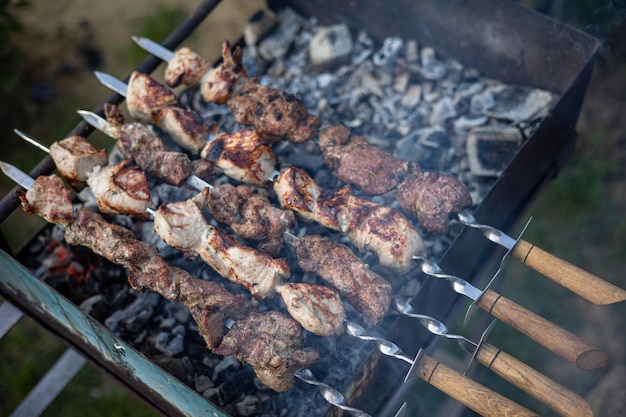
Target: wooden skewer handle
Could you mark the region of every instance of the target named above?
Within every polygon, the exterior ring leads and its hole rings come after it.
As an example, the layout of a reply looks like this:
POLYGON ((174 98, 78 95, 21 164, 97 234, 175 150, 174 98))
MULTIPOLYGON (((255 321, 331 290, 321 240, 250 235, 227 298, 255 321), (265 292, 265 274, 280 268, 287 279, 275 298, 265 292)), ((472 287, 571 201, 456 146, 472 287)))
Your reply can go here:
POLYGON ((538 415, 507 398, 499 394, 446 366, 434 359, 425 355, 419 358, 419 362, 413 366, 418 377, 453 398, 457 400, 480 415, 487 417, 515 416, 519 417, 526 416, 536 416, 538 415))
POLYGON ((582 369, 588 370, 602 367, 606 365, 608 358, 604 352, 575 335, 493 291, 487 289, 477 302, 478 306, 498 319, 529 337, 546 348, 582 369))
POLYGON ((527 265, 562 286, 568 289, 591 302, 598 305, 603 305, 615 303, 626 300, 626 290, 622 289, 562 259, 555 256, 524 240, 520 240, 512 250, 511 253, 514 258, 527 265))
POLYGON ((496 347, 487 343, 482 343, 478 349, 476 356, 476 360, 506 380, 532 396, 562 416, 567 417, 592 417, 593 413, 588 403, 583 398, 527 365, 496 347))

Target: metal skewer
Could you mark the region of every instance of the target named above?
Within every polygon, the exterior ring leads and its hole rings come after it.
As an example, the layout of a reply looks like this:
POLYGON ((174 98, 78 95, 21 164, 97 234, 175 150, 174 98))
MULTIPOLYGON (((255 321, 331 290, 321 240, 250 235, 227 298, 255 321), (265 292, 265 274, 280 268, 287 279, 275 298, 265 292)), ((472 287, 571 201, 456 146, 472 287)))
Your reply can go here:
POLYGON ((562 259, 557 257, 522 239, 516 240, 494 227, 478 223, 473 215, 467 210, 456 214, 456 220, 466 226, 480 230, 487 239, 507 249, 514 258, 559 284, 591 302, 598 305, 605 305, 620 302, 626 300, 626 291, 562 259))
POLYGON ((507 398, 476 382, 428 356, 420 349, 415 359, 408 356, 394 343, 386 339, 368 334, 363 327, 354 322, 346 321, 346 330, 348 334, 362 340, 373 341, 378 345, 378 350, 383 354, 407 362, 411 367, 405 379, 405 383, 411 377, 416 376, 455 399, 462 403, 482 416, 501 416, 505 415, 528 416, 536 416, 536 414, 507 398))
POLYGON ((418 266, 424 274, 440 279, 447 280, 454 291, 473 300, 476 305, 493 316, 524 334, 554 353, 583 369, 588 370, 599 368, 605 366, 608 360, 607 354, 575 335, 499 294, 489 289, 482 291, 475 287, 465 280, 455 276, 444 273, 436 263, 426 258, 420 257, 413 257, 418 262, 418 266))
POLYGON ((588 403, 583 398, 500 349, 486 342, 486 336, 495 322, 491 324, 483 334, 478 344, 461 335, 450 334, 444 323, 430 316, 416 313, 413 308, 407 301, 396 298, 394 302, 396 308, 401 314, 419 320, 421 325, 433 334, 456 341, 460 348, 472 355, 471 363, 474 359, 501 377, 534 397, 561 415, 573 417, 594 416, 588 403))

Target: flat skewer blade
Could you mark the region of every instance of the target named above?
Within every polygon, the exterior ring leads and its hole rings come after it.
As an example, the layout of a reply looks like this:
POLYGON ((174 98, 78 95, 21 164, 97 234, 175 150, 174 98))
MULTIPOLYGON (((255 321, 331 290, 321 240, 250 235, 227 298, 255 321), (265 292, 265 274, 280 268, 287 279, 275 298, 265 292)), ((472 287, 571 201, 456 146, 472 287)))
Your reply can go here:
POLYGON ((24 140, 35 146, 40 149, 47 153, 50 153, 50 149, 47 146, 40 142, 36 139, 17 129, 14 129, 14 132, 24 140))
POLYGON ((173 52, 152 40, 148 38, 140 37, 136 36, 132 36, 132 40, 139 46, 146 51, 158 58, 166 62, 168 62, 173 59, 175 55, 173 52))
POLYGON ((112 90, 124 97, 128 96, 127 95, 127 85, 123 82, 109 74, 98 71, 95 71, 94 73, 100 82, 107 87, 112 90))
POLYGON ((26 189, 31 188, 34 182, 32 178, 22 171, 16 167, 6 162, 0 161, 0 167, 4 173, 8 177, 22 187, 26 189))
POLYGON ((109 136, 116 139, 118 135, 118 128, 114 125, 98 115, 92 112, 84 110, 77 110, 77 112, 88 124, 109 136))
POLYGON ((212 188, 211 184, 203 180, 195 175, 191 175, 185 179, 185 183, 186 183, 198 191, 201 191, 206 188, 212 188))

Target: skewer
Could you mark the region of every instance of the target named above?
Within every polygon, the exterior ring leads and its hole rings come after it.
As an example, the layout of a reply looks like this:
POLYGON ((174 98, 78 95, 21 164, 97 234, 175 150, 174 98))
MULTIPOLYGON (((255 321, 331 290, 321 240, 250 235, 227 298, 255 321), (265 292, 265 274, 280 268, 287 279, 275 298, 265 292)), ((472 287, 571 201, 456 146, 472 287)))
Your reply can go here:
MULTIPOLYGON (((302 368, 295 373, 296 377, 306 383, 315 386, 326 401, 355 417, 371 417, 370 415, 356 408, 349 406, 344 396, 340 392, 328 385, 316 379, 310 369, 306 368, 302 368)), ((393 417, 403 417, 406 412, 406 403, 404 403, 393 417)))
MULTIPOLYGON (((472 215, 467 210, 456 213, 452 209, 452 215, 461 223, 467 226, 477 228, 490 240, 508 249, 514 258, 527 265, 548 278, 565 287, 594 304, 603 305, 620 302, 626 300, 626 291, 572 264, 545 251, 530 243, 523 240, 516 241, 500 231, 489 226, 478 224, 472 215)), ((134 37, 132 38, 141 48, 167 62, 175 58, 175 53, 146 38, 134 37)))
POLYGON ((447 280, 454 291, 473 300, 476 305, 498 319, 521 332, 554 353, 574 364, 581 369, 590 370, 605 366, 608 360, 607 354, 577 336, 497 293, 489 289, 482 291, 472 285, 467 281, 453 275, 445 274, 435 262, 423 257, 415 257, 419 268, 425 274, 440 279, 447 280))
POLYGON ((411 376, 416 376, 483 416, 501 417, 505 415, 526 416, 536 416, 536 414, 522 406, 461 374, 428 356, 420 349, 415 359, 409 357, 395 344, 389 340, 368 334, 363 327, 356 323, 347 321, 346 330, 348 334, 362 340, 375 342, 378 346, 378 350, 383 354, 404 361, 412 366, 405 379, 405 383, 411 376))
POLYGON ((151 204, 150 193, 146 176, 143 172, 130 165, 125 161, 115 165, 109 165, 106 156, 106 150, 98 151, 81 136, 74 136, 55 143, 49 148, 34 138, 14 128, 15 133, 23 139, 49 154, 51 154, 58 170, 74 189, 81 190, 87 183, 91 188, 99 209, 102 213, 115 214, 122 214, 140 218, 147 218, 146 209, 151 204), (54 155, 51 149, 56 146, 54 155), (71 147, 75 146, 78 150, 71 147))
POLYGON ((24 210, 28 213, 36 213, 50 222, 65 228, 65 238, 68 244, 88 247, 95 253, 129 270, 129 282, 134 289, 158 292, 167 299, 185 304, 190 310, 192 316, 199 325, 200 332, 210 350, 219 355, 235 355, 243 364, 250 364, 261 381, 277 392, 282 392, 290 389, 295 379, 294 372, 301 367, 309 366, 319 358, 317 351, 303 349, 303 339, 300 326, 293 320, 276 311, 268 310, 264 312, 252 311, 249 301, 242 295, 231 294, 219 284, 193 277, 186 270, 168 265, 155 248, 137 239, 129 229, 106 222, 99 214, 86 210, 79 210, 75 215, 64 184, 57 175, 41 176, 34 180, 17 168, 1 161, 0 166, 7 176, 29 191, 20 195, 24 210), (259 335, 258 339, 242 344, 237 344, 237 337, 242 337, 242 331, 247 337, 259 335), (235 320, 233 329, 224 335, 224 322, 228 317, 235 320), (264 353, 259 356, 254 349, 261 349, 264 353))
POLYGON ((413 308, 407 301, 396 298, 394 303, 396 308, 401 314, 419 320, 420 324, 433 334, 456 341, 461 349, 471 354, 474 359, 501 377, 534 397, 561 415, 567 417, 573 417, 594 416, 588 403, 583 398, 500 349, 484 341, 485 335, 489 329, 485 332, 478 343, 472 341, 461 335, 450 334, 444 323, 430 316, 416 313, 413 308))
MULTIPOLYGON (((466 381, 467 378, 459 374, 457 378, 461 378, 461 383, 463 387, 471 387, 473 393, 477 392, 477 391, 486 396, 491 400, 490 403, 497 403, 499 408, 504 407, 508 410, 520 410, 524 412, 519 415, 531 415, 530 413, 526 413, 527 410, 522 407, 503 397, 502 398, 497 394, 493 393, 489 390, 471 381, 466 381), (494 394, 496 397, 494 402, 493 398, 494 394)), ((33 179, 29 177, 16 168, 7 163, 0 162, 0 166, 10 178, 15 178, 23 187, 30 188, 35 182, 33 179)), ((471 405, 478 411, 481 411, 486 408, 480 404, 476 404, 473 398, 463 398, 462 400, 471 405)), ((170 287, 163 289, 167 294, 176 296, 177 291, 172 293, 170 287)), ((66 219, 64 223, 70 228, 74 227, 70 223, 75 220, 66 219)), ((126 230, 120 227, 120 231, 116 229, 116 232, 110 231, 107 233, 121 233, 121 230, 126 230)), ((454 380, 449 382, 457 385, 459 381, 454 380)), ((130 267, 126 263, 129 259, 124 258, 125 266, 130 267)), ((490 411, 494 406, 489 406, 485 411, 490 411)), ((361 337, 366 337, 361 330, 359 332, 361 337)), ((354 329, 356 325, 349 325, 349 329, 354 329)), ((132 232, 128 232, 128 238, 132 237, 132 232)), ((143 279, 137 276, 135 276, 134 280, 143 279)), ((79 244, 88 245, 84 242, 80 242, 79 244)), ((193 280, 194 279, 187 274, 186 276, 193 280)), ((98 251, 101 252, 103 248, 99 248, 98 251)), ((457 376, 452 375, 456 380, 457 376)), ((403 412, 402 407, 399 412, 403 412)), ((159 257, 158 252, 155 256, 159 257)), ((495 415, 493 414, 483 414, 486 415, 495 415)), ((138 270, 133 272, 137 274, 138 270)), ((172 283, 166 284, 171 286, 172 283)), ((95 251, 95 247, 91 249, 95 251)), ((135 240, 133 237, 131 240, 135 240)), ((131 264, 130 268, 133 268, 131 264)), ((306 365, 302 366, 306 368, 306 365)))
MULTIPOLYGON (((415 257, 416 260, 421 261, 420 266, 424 273, 440 278, 445 278, 451 281, 455 290, 475 301, 478 306, 525 334, 560 356, 565 358, 583 369, 593 369, 603 366, 607 362, 606 354, 574 335, 503 297, 498 301, 499 295, 490 291, 481 291, 459 278, 443 274, 437 265, 421 257, 415 257), (488 297, 492 297, 492 304, 487 304, 488 297)), ((198 178, 190 177, 187 183, 199 190, 212 186, 198 178)), ((293 244, 293 238, 287 237, 286 241, 293 244)))
POLYGON ((493 227, 478 223, 473 215, 467 211, 463 211, 456 214, 456 219, 463 225, 480 230, 487 239, 507 249, 514 258, 523 263, 557 283, 596 305, 605 305, 620 302, 626 300, 626 291, 562 259, 557 257, 522 239, 516 240, 503 232, 493 227))

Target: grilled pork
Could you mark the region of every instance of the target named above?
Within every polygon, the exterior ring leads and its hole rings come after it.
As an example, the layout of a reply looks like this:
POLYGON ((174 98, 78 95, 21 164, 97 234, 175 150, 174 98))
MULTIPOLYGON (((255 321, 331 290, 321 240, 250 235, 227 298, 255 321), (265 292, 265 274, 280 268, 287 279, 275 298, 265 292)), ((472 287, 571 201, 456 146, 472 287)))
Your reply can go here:
POLYGON ((345 311, 338 293, 334 290, 328 287, 300 282, 294 283, 283 284, 277 287, 277 291, 281 296, 287 309, 292 317, 301 324, 303 328, 319 336, 328 336, 339 335, 343 333, 343 323, 345 319, 345 311))
POLYGON ((89 175, 96 166, 104 166, 108 164, 107 154, 106 150, 98 150, 92 145, 82 136, 72 136, 54 143, 50 147, 50 155, 62 177, 65 178, 72 187, 79 190, 85 187, 87 179, 89 175))
POLYGON ((377 325, 384 317, 388 311, 392 296, 392 287, 388 281, 373 271, 357 256, 346 246, 316 235, 311 235, 298 238, 293 245, 297 255, 298 266, 305 272, 317 274, 338 291, 342 296, 346 297, 355 309, 362 314, 366 322, 371 325, 377 325))
POLYGON ((294 143, 303 143, 313 138, 321 124, 321 119, 310 114, 302 104, 292 95, 270 87, 261 85, 254 80, 248 80, 243 86, 234 92, 228 104, 237 121, 242 124, 253 126, 260 136, 271 144, 285 139, 294 143))
POLYGON ((432 171, 423 171, 415 167, 412 172, 399 187, 396 196, 397 201, 405 211, 417 217, 418 222, 430 233, 438 233, 447 232, 449 225, 449 214, 459 212, 472 204, 472 198, 466 187, 457 178, 432 171))
POLYGON ((321 130, 319 137, 319 143, 326 164, 337 178, 345 183, 351 184, 371 195, 380 195, 395 189, 404 179, 408 173, 409 163, 394 157, 390 154, 373 145, 369 144, 363 136, 351 136, 350 132, 345 126, 339 125, 321 130))
POLYGON ((241 129, 232 134, 224 132, 218 135, 204 146, 200 154, 202 158, 212 162, 223 171, 228 177, 247 184, 266 187, 270 184, 269 178, 275 170, 277 159, 271 147, 260 137, 256 131, 249 129, 241 129))
POLYGON ((55 175, 48 176, 40 176, 36 179, 31 187, 26 191, 19 190, 18 195, 24 211, 28 214, 35 214, 39 215, 49 222, 54 224, 67 225, 73 220, 73 208, 70 199, 70 191, 66 189, 61 178, 55 175))
POLYGON ((425 255, 425 247, 420 235, 403 214, 393 208, 381 206, 365 199, 353 196, 348 186, 335 190, 322 190, 305 171, 296 167, 290 166, 282 168, 275 181, 274 188, 282 208, 293 210, 306 220, 315 221, 329 228, 347 233, 352 243, 361 251, 371 250, 378 255, 381 264, 399 273, 407 272, 414 267, 413 257, 425 255))
POLYGON ((123 214, 138 218, 149 219, 147 211, 151 204, 150 192, 145 174, 135 165, 128 161, 124 161, 118 164, 96 167, 88 177, 87 182, 95 197, 100 211, 107 214, 123 214))
POLYGON ((243 319, 237 321, 224 337, 221 344, 215 349, 214 353, 224 355, 233 355, 242 362, 250 364, 258 377, 265 385, 278 392, 288 391, 295 383, 295 371, 303 367, 307 367, 319 359, 319 352, 303 348, 303 340, 301 328, 296 321, 276 311, 268 311, 266 312, 254 312, 243 319))
POLYGON ((200 81, 201 93, 205 101, 223 104, 229 100, 232 92, 242 80, 247 79, 247 73, 242 63, 242 50, 238 47, 233 50, 227 40, 222 44, 222 56, 223 60, 221 64, 205 72, 200 81))
POLYGON ((283 246, 282 234, 295 225, 295 217, 292 211, 284 210, 272 205, 266 195, 256 193, 249 187, 241 185, 236 187, 227 183, 214 186, 210 189, 202 190, 206 194, 205 207, 214 219, 220 223, 227 224, 239 236, 247 240, 257 243, 259 249, 277 257, 283 246))
POLYGON ((266 298, 275 294, 275 289, 277 285, 290 276, 290 270, 286 259, 275 259, 266 254, 241 244, 233 237, 220 229, 209 224, 199 207, 205 206, 206 193, 200 193, 196 198, 176 203, 162 204, 156 212, 154 218, 154 228, 156 232, 167 244, 184 252, 197 254, 221 276, 231 281, 242 285, 256 297, 266 298))
POLYGON ((199 55, 186 47, 176 50, 173 58, 168 61, 164 78, 167 85, 171 88, 184 84, 187 88, 192 89, 198 86, 203 75, 207 71, 211 64, 204 59, 199 55))
POLYGON ((126 99, 129 112, 133 117, 144 123, 153 123, 171 135, 178 145, 197 155, 205 144, 207 135, 217 130, 217 125, 202 118, 197 112, 183 108, 179 105, 175 94, 165 86, 161 84, 148 75, 134 71, 129 79, 126 99))
POLYGON ((108 121, 115 126, 115 134, 117 147, 125 158, 133 161, 144 171, 149 175, 173 185, 180 185, 189 175, 196 175, 205 179, 209 179, 213 170, 213 162, 201 159, 192 161, 186 153, 168 151, 161 139, 149 126, 139 123, 124 123, 124 118, 116 105, 105 104, 105 113, 108 121))

